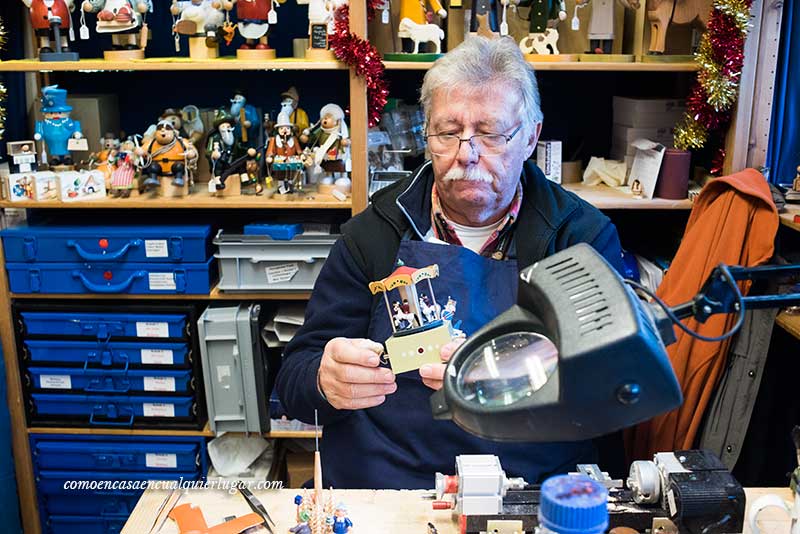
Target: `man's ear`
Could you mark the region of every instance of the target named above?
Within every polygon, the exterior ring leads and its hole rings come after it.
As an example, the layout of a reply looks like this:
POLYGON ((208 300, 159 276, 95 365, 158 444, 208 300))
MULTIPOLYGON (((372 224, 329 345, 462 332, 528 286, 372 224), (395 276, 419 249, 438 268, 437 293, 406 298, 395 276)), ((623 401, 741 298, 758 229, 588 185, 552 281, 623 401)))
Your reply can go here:
POLYGON ((527 140, 526 149, 529 159, 536 148, 541 132, 542 127, 542 123, 538 122, 527 140))

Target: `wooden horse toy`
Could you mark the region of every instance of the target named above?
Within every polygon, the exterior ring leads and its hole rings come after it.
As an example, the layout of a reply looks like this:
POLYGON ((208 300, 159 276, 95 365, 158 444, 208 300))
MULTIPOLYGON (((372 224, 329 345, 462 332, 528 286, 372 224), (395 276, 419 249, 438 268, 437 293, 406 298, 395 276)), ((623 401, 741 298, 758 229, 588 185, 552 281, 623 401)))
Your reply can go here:
POLYGON ((711 0, 647 0, 646 5, 648 20, 651 26, 651 40, 649 54, 664 54, 666 38, 668 28, 671 23, 680 24, 690 24, 698 21, 704 30, 708 22, 711 10, 711 0))

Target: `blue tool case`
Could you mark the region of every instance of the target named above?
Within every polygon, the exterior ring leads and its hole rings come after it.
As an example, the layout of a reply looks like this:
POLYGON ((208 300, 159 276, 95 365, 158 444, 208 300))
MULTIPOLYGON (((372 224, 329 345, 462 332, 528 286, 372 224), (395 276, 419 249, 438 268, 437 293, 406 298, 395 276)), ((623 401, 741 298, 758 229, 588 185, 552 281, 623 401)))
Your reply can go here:
POLYGON ((191 363, 189 358, 190 350, 186 342, 176 343, 165 342, 157 343, 150 342, 82 341, 69 341, 28 339, 23 342, 24 358, 31 363, 40 364, 56 364, 111 367, 134 366, 153 366, 188 367, 191 363))
POLYGON ((191 437, 33 434, 30 441, 43 532, 54 534, 86 534, 119 532, 137 503, 148 480, 172 480, 180 484, 204 479, 208 468, 205 437, 191 437))
POLYGON ((86 393, 142 393, 151 392, 194 393, 194 385, 191 369, 175 370, 147 370, 123 368, 119 369, 97 368, 29 367, 28 372, 32 388, 45 392, 55 392, 68 391, 86 393))
MULTIPOLYGON (((184 338, 190 330, 186 314, 171 314, 157 313, 158 307, 148 307, 154 313, 86 312, 77 312, 72 308, 62 311, 24 311, 20 314, 24 335, 69 336, 84 336, 104 340, 123 337, 132 338, 184 338)), ((54 309, 51 305, 42 309, 54 309)))
POLYGON ((157 263, 174 262, 205 263, 212 254, 212 228, 206 225, 84 226, 73 225, 65 226, 48 224, 41 226, 21 226, 9 228, 0 232, 7 262, 48 262, 157 263))

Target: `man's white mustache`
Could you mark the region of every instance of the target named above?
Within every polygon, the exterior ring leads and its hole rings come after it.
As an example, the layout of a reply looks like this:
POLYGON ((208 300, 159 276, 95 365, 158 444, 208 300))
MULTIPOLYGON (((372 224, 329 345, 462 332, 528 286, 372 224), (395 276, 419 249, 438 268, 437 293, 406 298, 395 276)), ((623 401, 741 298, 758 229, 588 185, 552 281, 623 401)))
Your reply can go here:
POLYGON ((442 181, 447 182, 459 180, 463 180, 489 183, 493 183, 493 177, 485 171, 477 167, 468 167, 467 169, 455 168, 449 170, 444 177, 442 181))

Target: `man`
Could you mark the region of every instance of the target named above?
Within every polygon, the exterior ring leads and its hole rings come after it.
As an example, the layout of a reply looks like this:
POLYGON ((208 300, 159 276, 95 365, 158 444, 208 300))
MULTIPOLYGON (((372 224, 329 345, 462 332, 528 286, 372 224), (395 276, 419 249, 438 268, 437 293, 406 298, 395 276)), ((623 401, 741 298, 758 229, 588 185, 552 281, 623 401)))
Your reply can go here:
MULTIPOLYGON (((372 297, 367 284, 391 274, 399 258, 411 268, 438 263, 441 275, 432 281, 436 295, 448 295, 459 303, 456 321, 468 336, 515 303, 518 273, 524 267, 581 241, 593 245, 617 270, 622 270, 619 238, 613 224, 595 208, 545 178, 537 167, 526 160, 535 148, 543 121, 534 73, 511 38, 472 37, 436 62, 425 76, 420 99, 426 115, 428 145, 433 157, 406 179, 377 193, 370 207, 342 227, 343 238, 335 244, 317 280, 303 326, 286 348, 276 388, 290 416, 313 422, 315 408, 324 427, 321 449, 325 484, 341 488, 432 488, 435 472, 452 472, 455 455, 481 453, 500 455, 508 476, 523 476, 532 484, 551 474, 574 470, 576 463, 594 460, 593 443, 508 444, 491 442, 466 434, 450 421, 433 421, 429 401, 431 390, 441 388, 445 364, 427 365, 418 371, 396 375, 381 363, 382 343, 392 332, 382 295, 372 297)), ((455 348, 452 343, 442 348, 443 359, 448 359, 455 348)))

